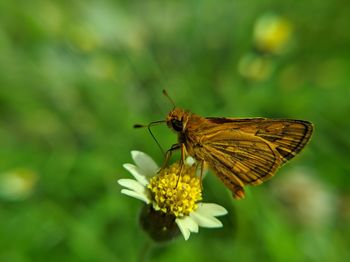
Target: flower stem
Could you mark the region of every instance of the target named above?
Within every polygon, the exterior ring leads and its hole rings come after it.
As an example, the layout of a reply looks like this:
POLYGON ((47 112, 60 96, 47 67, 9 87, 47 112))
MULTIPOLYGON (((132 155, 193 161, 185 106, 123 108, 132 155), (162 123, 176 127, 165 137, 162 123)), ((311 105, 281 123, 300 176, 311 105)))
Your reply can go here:
POLYGON ((139 262, 144 262, 149 260, 149 258, 151 251, 152 250, 154 245, 153 241, 147 239, 141 248, 141 249, 139 253, 139 262))

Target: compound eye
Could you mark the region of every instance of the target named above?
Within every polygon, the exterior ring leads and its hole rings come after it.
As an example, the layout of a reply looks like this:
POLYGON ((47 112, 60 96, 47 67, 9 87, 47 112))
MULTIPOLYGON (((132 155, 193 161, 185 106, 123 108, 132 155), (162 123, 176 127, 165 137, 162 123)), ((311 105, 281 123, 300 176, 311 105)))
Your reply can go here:
POLYGON ((175 131, 180 132, 183 130, 183 123, 180 121, 176 119, 172 119, 171 122, 172 127, 175 131))

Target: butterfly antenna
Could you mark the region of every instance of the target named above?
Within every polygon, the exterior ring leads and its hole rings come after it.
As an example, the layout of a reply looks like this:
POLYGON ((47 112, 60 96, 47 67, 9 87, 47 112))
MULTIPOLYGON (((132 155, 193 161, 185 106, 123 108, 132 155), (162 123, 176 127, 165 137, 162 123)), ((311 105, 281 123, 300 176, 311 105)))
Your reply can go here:
POLYGON ((152 137, 155 141, 163 155, 165 155, 165 152, 158 141, 154 135, 151 130, 151 126, 157 125, 162 123, 166 122, 165 120, 161 120, 159 121, 155 121, 148 124, 149 125, 136 124, 132 127, 137 128, 143 128, 147 127, 148 130, 152 137))
POLYGON ((174 102, 168 94, 166 90, 164 89, 163 88, 163 93, 169 100, 172 104, 175 109, 176 106, 174 102))

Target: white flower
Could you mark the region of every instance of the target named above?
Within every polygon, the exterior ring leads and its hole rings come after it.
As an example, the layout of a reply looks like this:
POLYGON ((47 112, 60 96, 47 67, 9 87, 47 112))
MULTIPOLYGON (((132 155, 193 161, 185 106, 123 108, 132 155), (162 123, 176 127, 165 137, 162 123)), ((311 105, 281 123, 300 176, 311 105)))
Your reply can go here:
POLYGON ((174 216, 175 222, 186 240, 189 238, 191 232, 197 234, 199 227, 214 228, 223 227, 222 222, 215 217, 227 214, 227 210, 221 206, 213 203, 205 203, 199 202, 202 198, 201 182, 199 177, 195 174, 196 166, 193 162, 193 159, 187 159, 185 164, 181 170, 181 178, 178 177, 180 166, 178 162, 169 167, 162 170, 157 174, 159 168, 152 158, 143 152, 137 151, 132 151, 131 154, 135 164, 124 164, 123 167, 131 173, 135 179, 119 179, 118 183, 125 188, 120 191, 122 193, 138 199, 153 207, 157 212, 162 212, 166 215, 174 216))

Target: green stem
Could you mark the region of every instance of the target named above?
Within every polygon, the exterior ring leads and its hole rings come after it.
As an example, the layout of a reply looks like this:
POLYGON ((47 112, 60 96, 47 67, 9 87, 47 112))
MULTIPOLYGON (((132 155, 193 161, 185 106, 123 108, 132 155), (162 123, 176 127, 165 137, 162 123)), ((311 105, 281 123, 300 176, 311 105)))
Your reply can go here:
POLYGON ((146 240, 146 241, 143 245, 139 253, 139 262, 143 262, 148 261, 151 251, 154 245, 152 241, 150 240, 146 240))

